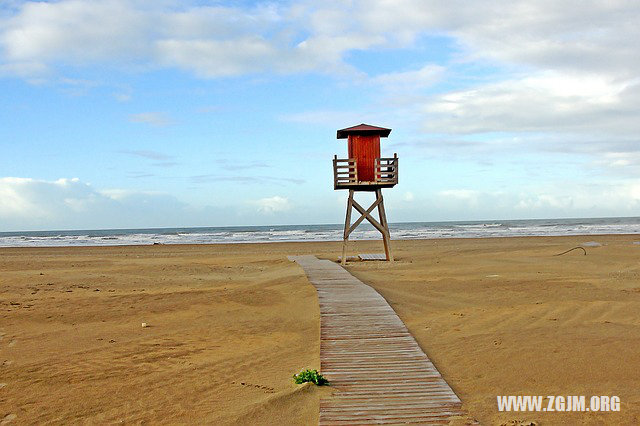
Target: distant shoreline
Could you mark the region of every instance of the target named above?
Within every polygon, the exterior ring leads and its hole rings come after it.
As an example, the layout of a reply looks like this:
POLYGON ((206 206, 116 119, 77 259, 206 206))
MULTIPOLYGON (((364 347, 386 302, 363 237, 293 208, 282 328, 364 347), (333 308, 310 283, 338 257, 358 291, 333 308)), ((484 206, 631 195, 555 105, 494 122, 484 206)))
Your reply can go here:
MULTIPOLYGON (((324 225, 294 225, 170 228, 49 231, 0 232, 0 247, 106 246, 121 246, 167 244, 182 244, 270 243, 279 242, 342 241, 343 224, 326 224, 324 225)), ((392 240, 427 240, 453 238, 480 238, 544 236, 607 235, 627 235, 640 234, 640 217, 625 217, 627 218, 555 219, 440 222, 416 222, 394 223, 390 224, 392 240)), ((350 240, 376 240, 380 238, 379 232, 369 225, 365 223, 352 233, 350 240)))
MULTIPOLYGON (((133 248, 168 247, 185 248, 194 247, 212 247, 259 246, 300 245, 298 244, 313 245, 342 244, 342 240, 310 240, 304 241, 289 240, 285 241, 218 242, 204 243, 162 243, 140 244, 117 244, 73 245, 35 245, 13 246, 0 246, 0 251, 15 249, 99 249, 119 248, 126 249, 133 248)), ((611 233, 609 234, 580 234, 558 235, 523 235, 507 236, 463 237, 423 238, 402 238, 392 239, 392 242, 425 242, 429 241, 436 242, 440 241, 444 243, 457 240, 464 241, 535 239, 556 239, 585 237, 584 246, 588 247, 592 242, 599 243, 593 239, 604 238, 638 238, 630 243, 640 246, 640 233, 611 233)), ((376 239, 350 239, 349 244, 358 243, 376 243, 376 239)))

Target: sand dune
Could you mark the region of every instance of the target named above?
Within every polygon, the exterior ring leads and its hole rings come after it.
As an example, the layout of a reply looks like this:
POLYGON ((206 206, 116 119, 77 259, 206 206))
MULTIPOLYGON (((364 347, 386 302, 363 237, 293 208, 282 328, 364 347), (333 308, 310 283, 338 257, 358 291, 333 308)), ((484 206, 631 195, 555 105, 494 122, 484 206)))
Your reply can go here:
MULTIPOLYGON (((304 367, 319 368, 319 326, 316 293, 297 266, 287 261, 286 254, 313 254, 334 259, 339 253, 339 243, 285 243, 196 246, 0 249, 0 383, 0 418, 20 424, 86 422, 258 424, 316 424, 319 398, 332 390, 292 384, 291 375, 304 367)), ((632 236, 394 241, 397 263, 352 263, 347 269, 387 298, 445 378, 462 399, 469 415, 485 424, 512 424, 517 421, 535 421, 545 424, 640 424, 640 356, 640 247, 632 236), (495 395, 521 395, 618 395, 622 401, 620 413, 498 413, 495 395), (593 239, 604 245, 587 248, 587 257, 576 251, 557 257, 552 255, 593 239)), ((351 252, 380 252, 380 242, 351 243, 351 252)))
POLYGON ((290 376, 304 367, 319 368, 319 327, 315 294, 295 266, 280 256, 258 257, 220 247, 161 247, 1 250, 2 361, 9 362, 2 370, 1 416, 15 414, 17 423, 88 421, 96 423, 126 421, 217 423, 251 422, 267 424, 273 422, 304 424, 317 418, 318 389, 297 387, 290 376))

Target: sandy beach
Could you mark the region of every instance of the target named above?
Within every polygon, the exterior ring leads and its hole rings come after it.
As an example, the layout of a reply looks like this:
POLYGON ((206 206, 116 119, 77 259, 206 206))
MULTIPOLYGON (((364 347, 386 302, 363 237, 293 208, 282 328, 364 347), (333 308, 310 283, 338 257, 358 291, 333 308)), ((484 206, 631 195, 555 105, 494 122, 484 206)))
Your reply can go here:
MULTIPOLYGON (((330 397, 331 389, 292 384, 291 375, 303 368, 319 368, 319 313, 315 291, 298 266, 285 259, 289 254, 312 254, 336 260, 341 243, 275 243, 263 244, 48 248, 2 248, 0 256, 0 420, 19 424, 87 422, 104 423, 317 424, 319 398, 330 397)), ((346 267, 354 275, 378 290, 390 303, 462 401, 470 417, 484 424, 640 424, 640 326, 640 248, 638 236, 617 236, 545 237, 393 241, 397 262, 355 262, 346 267), (496 395, 615 395, 621 398, 620 412, 598 413, 499 413, 496 395), (561 256, 554 255, 590 241, 601 245, 585 247, 587 256, 578 249, 561 256)), ((350 253, 381 252, 380 241, 350 243, 350 253)))

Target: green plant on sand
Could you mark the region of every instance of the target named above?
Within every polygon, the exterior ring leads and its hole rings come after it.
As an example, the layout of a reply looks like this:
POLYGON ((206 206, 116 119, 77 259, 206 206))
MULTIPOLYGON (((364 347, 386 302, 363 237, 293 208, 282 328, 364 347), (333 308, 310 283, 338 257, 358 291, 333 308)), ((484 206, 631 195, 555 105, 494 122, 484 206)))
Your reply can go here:
POLYGON ((326 385, 329 383, 327 379, 322 376, 323 375, 316 370, 306 369, 298 373, 293 375, 294 380, 296 384, 300 384, 308 382, 311 382, 319 386, 326 385))

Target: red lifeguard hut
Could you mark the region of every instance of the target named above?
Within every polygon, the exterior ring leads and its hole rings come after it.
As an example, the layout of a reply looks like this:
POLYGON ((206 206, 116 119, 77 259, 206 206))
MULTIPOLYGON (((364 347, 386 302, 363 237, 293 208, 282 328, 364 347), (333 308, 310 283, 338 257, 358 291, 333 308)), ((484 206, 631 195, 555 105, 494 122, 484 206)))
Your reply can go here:
POLYGON ((398 184, 398 158, 396 153, 394 157, 384 158, 380 156, 380 138, 389 136, 391 129, 363 124, 343 129, 337 131, 337 139, 348 139, 348 159, 338 159, 336 154, 333 159, 334 177, 334 189, 348 189, 349 193, 343 239, 343 245, 341 263, 346 264, 346 249, 349 236, 365 218, 382 234, 385 252, 386 260, 393 261, 390 246, 390 234, 383 201, 382 188, 390 188, 398 184), (376 199, 366 211, 354 198, 355 191, 371 191, 376 193, 376 199), (351 225, 351 212, 354 207, 361 214, 360 218, 351 225), (379 216, 379 221, 372 217, 371 212, 377 207, 379 216))

